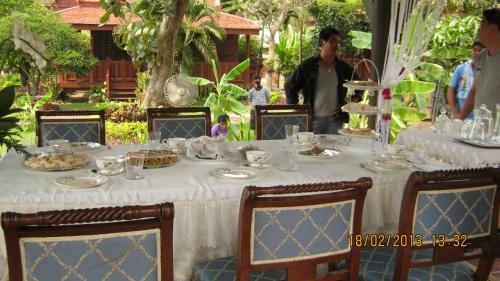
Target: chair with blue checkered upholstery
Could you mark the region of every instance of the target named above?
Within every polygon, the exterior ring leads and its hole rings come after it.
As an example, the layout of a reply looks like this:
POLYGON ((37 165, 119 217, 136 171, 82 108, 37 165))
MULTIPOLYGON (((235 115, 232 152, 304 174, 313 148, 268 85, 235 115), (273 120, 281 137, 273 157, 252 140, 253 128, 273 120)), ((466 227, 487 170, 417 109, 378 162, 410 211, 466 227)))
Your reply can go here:
POLYGON ((486 281, 495 259, 496 234, 499 203, 500 169, 487 168, 485 169, 423 172, 415 172, 410 175, 405 190, 401 207, 399 227, 399 241, 391 247, 369 247, 361 249, 360 280, 365 281, 447 280, 454 281, 486 281), (465 260, 479 259, 479 264, 475 271, 465 260))
POLYGON ((255 133, 257 140, 264 140, 285 139, 285 125, 299 125, 299 132, 312 131, 312 111, 310 105, 267 105, 263 106, 255 105, 255 118, 256 122, 255 133))
POLYGON ((148 132, 161 132, 161 138, 165 139, 177 137, 188 138, 194 138, 202 136, 211 136, 211 117, 210 108, 206 107, 172 107, 170 108, 148 108, 147 112, 148 132))
POLYGON ((359 263, 359 248, 351 248, 349 241, 349 236, 360 232, 364 199, 367 191, 372 185, 371 178, 360 178, 358 181, 266 187, 247 186, 243 192, 240 205, 238 251, 237 256, 225 257, 197 264, 194 268, 195 281, 273 281, 286 280, 290 281, 325 280, 357 280, 359 263), (347 270, 329 272, 325 275, 317 275, 317 265, 343 260, 348 266, 347 270))
POLYGON ((108 281, 119 280, 144 280, 169 281, 173 280, 173 261, 172 238, 174 207, 172 203, 163 203, 158 205, 113 207, 89 209, 50 211, 27 214, 7 212, 2 214, 1 221, 5 236, 7 252, 7 258, 10 281, 45 281, 68 280, 108 281))
POLYGON ((71 142, 93 142, 103 144, 105 144, 105 114, 104 110, 92 111, 82 111, 77 110, 73 111, 36 111, 35 115, 36 119, 36 132, 38 139, 38 146, 42 146, 46 145, 46 142, 53 139, 65 139, 71 142))

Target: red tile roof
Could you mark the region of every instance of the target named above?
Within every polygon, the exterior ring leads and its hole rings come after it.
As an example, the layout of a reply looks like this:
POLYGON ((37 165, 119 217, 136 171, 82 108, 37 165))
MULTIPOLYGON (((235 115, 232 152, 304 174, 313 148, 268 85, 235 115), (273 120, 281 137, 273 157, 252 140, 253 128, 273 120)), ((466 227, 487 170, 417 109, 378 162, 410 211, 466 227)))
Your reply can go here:
MULTIPOLYGON (((57 11, 63 21, 76 27, 89 26, 97 26, 101 24, 100 19, 105 13, 104 9, 100 8, 96 1, 84 1, 80 0, 79 6, 72 7, 64 10, 57 11)), ((252 20, 219 11, 216 11, 212 18, 218 26, 225 29, 228 34, 257 34, 261 28, 259 24, 252 20)), ((122 19, 114 17, 112 14, 108 21, 102 26, 110 28, 124 23, 122 19)), ((198 21, 201 23, 207 21, 208 17, 198 21)))

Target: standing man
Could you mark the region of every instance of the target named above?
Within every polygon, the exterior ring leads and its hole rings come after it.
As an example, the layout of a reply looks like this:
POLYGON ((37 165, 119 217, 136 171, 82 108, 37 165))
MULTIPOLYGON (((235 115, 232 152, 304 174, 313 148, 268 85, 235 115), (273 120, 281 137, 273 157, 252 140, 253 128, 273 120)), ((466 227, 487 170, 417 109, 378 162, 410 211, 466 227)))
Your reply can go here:
MULTIPOLYGON (((288 104, 298 104, 298 92, 301 91, 304 99, 304 104, 311 104, 313 111, 313 130, 315 134, 336 134, 343 124, 349 122, 349 114, 341 111, 341 107, 346 104, 346 100, 347 89, 343 87, 343 84, 351 79, 353 72, 353 68, 348 64, 336 56, 340 47, 341 37, 339 32, 335 29, 331 27, 327 27, 320 31, 319 38, 320 54, 307 59, 301 63, 285 83, 285 93, 288 104)), ((356 101, 361 100, 361 94, 357 93, 351 100, 356 101)), ((358 76, 355 72, 354 79, 359 80, 358 76)))
POLYGON ((267 105, 270 101, 270 94, 268 89, 263 87, 261 84, 261 77, 259 76, 254 76, 253 80, 254 86, 254 87, 249 90, 248 95, 250 103, 251 108, 250 115, 250 127, 251 129, 255 129, 255 106, 258 105, 267 105))
POLYGON ((457 114, 452 115, 455 118, 463 119, 473 110, 474 106, 478 106, 485 104, 495 115, 495 105, 500 102, 500 81, 499 77, 500 69, 500 8, 484 10, 479 32, 479 41, 486 46, 486 50, 482 52, 478 60, 475 79, 463 109, 457 114))
MULTIPOLYGON (((477 40, 472 46, 472 59, 460 65, 455 69, 452 79, 448 88, 448 105, 453 115, 454 114, 458 114, 463 109, 465 102, 473 83, 474 79, 475 69, 480 55, 484 48, 484 46, 477 40)), ((471 112, 466 118, 468 119, 472 119, 473 115, 471 112)))

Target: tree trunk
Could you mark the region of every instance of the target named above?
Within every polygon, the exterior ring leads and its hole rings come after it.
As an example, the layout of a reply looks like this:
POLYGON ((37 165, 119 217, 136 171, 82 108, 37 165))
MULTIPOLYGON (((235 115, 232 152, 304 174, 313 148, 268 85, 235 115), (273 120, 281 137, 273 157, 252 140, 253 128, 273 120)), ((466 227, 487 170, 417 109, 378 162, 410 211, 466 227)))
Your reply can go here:
MULTIPOLYGON (((272 62, 274 61, 275 51, 275 43, 274 38, 276 34, 277 30, 271 29, 270 32, 270 36, 268 42, 268 62, 272 62)), ((272 79, 273 69, 269 67, 266 67, 266 86, 270 91, 272 88, 272 79)))
POLYGON ((264 40, 265 38, 264 29, 260 32, 262 32, 262 35, 260 39, 261 39, 260 44, 259 61, 258 75, 260 76, 261 75, 261 71, 263 59, 264 40))
POLYGON ((183 19, 187 5, 190 0, 176 0, 171 13, 163 15, 162 21, 160 25, 160 30, 158 36, 158 51, 156 61, 151 72, 151 79, 146 91, 143 103, 144 107, 157 107, 161 105, 168 105, 164 95, 164 89, 165 81, 175 73, 175 61, 174 57, 176 36, 183 19))
POLYGON ((303 30, 305 25, 304 24, 301 19, 299 26, 299 48, 298 61, 299 63, 302 62, 303 50, 303 30))

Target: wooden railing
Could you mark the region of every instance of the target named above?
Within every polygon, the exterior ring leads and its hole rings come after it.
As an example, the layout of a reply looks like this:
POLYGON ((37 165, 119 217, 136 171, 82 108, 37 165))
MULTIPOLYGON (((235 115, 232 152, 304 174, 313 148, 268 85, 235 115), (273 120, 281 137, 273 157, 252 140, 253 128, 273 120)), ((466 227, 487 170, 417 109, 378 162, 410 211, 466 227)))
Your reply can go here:
POLYGON ((136 76, 137 71, 133 65, 132 62, 124 59, 120 60, 114 60, 108 59, 106 60, 102 60, 97 63, 94 68, 90 74, 85 76, 67 75, 63 77, 61 82, 80 82, 101 83, 110 80, 107 82, 135 82, 136 76))

